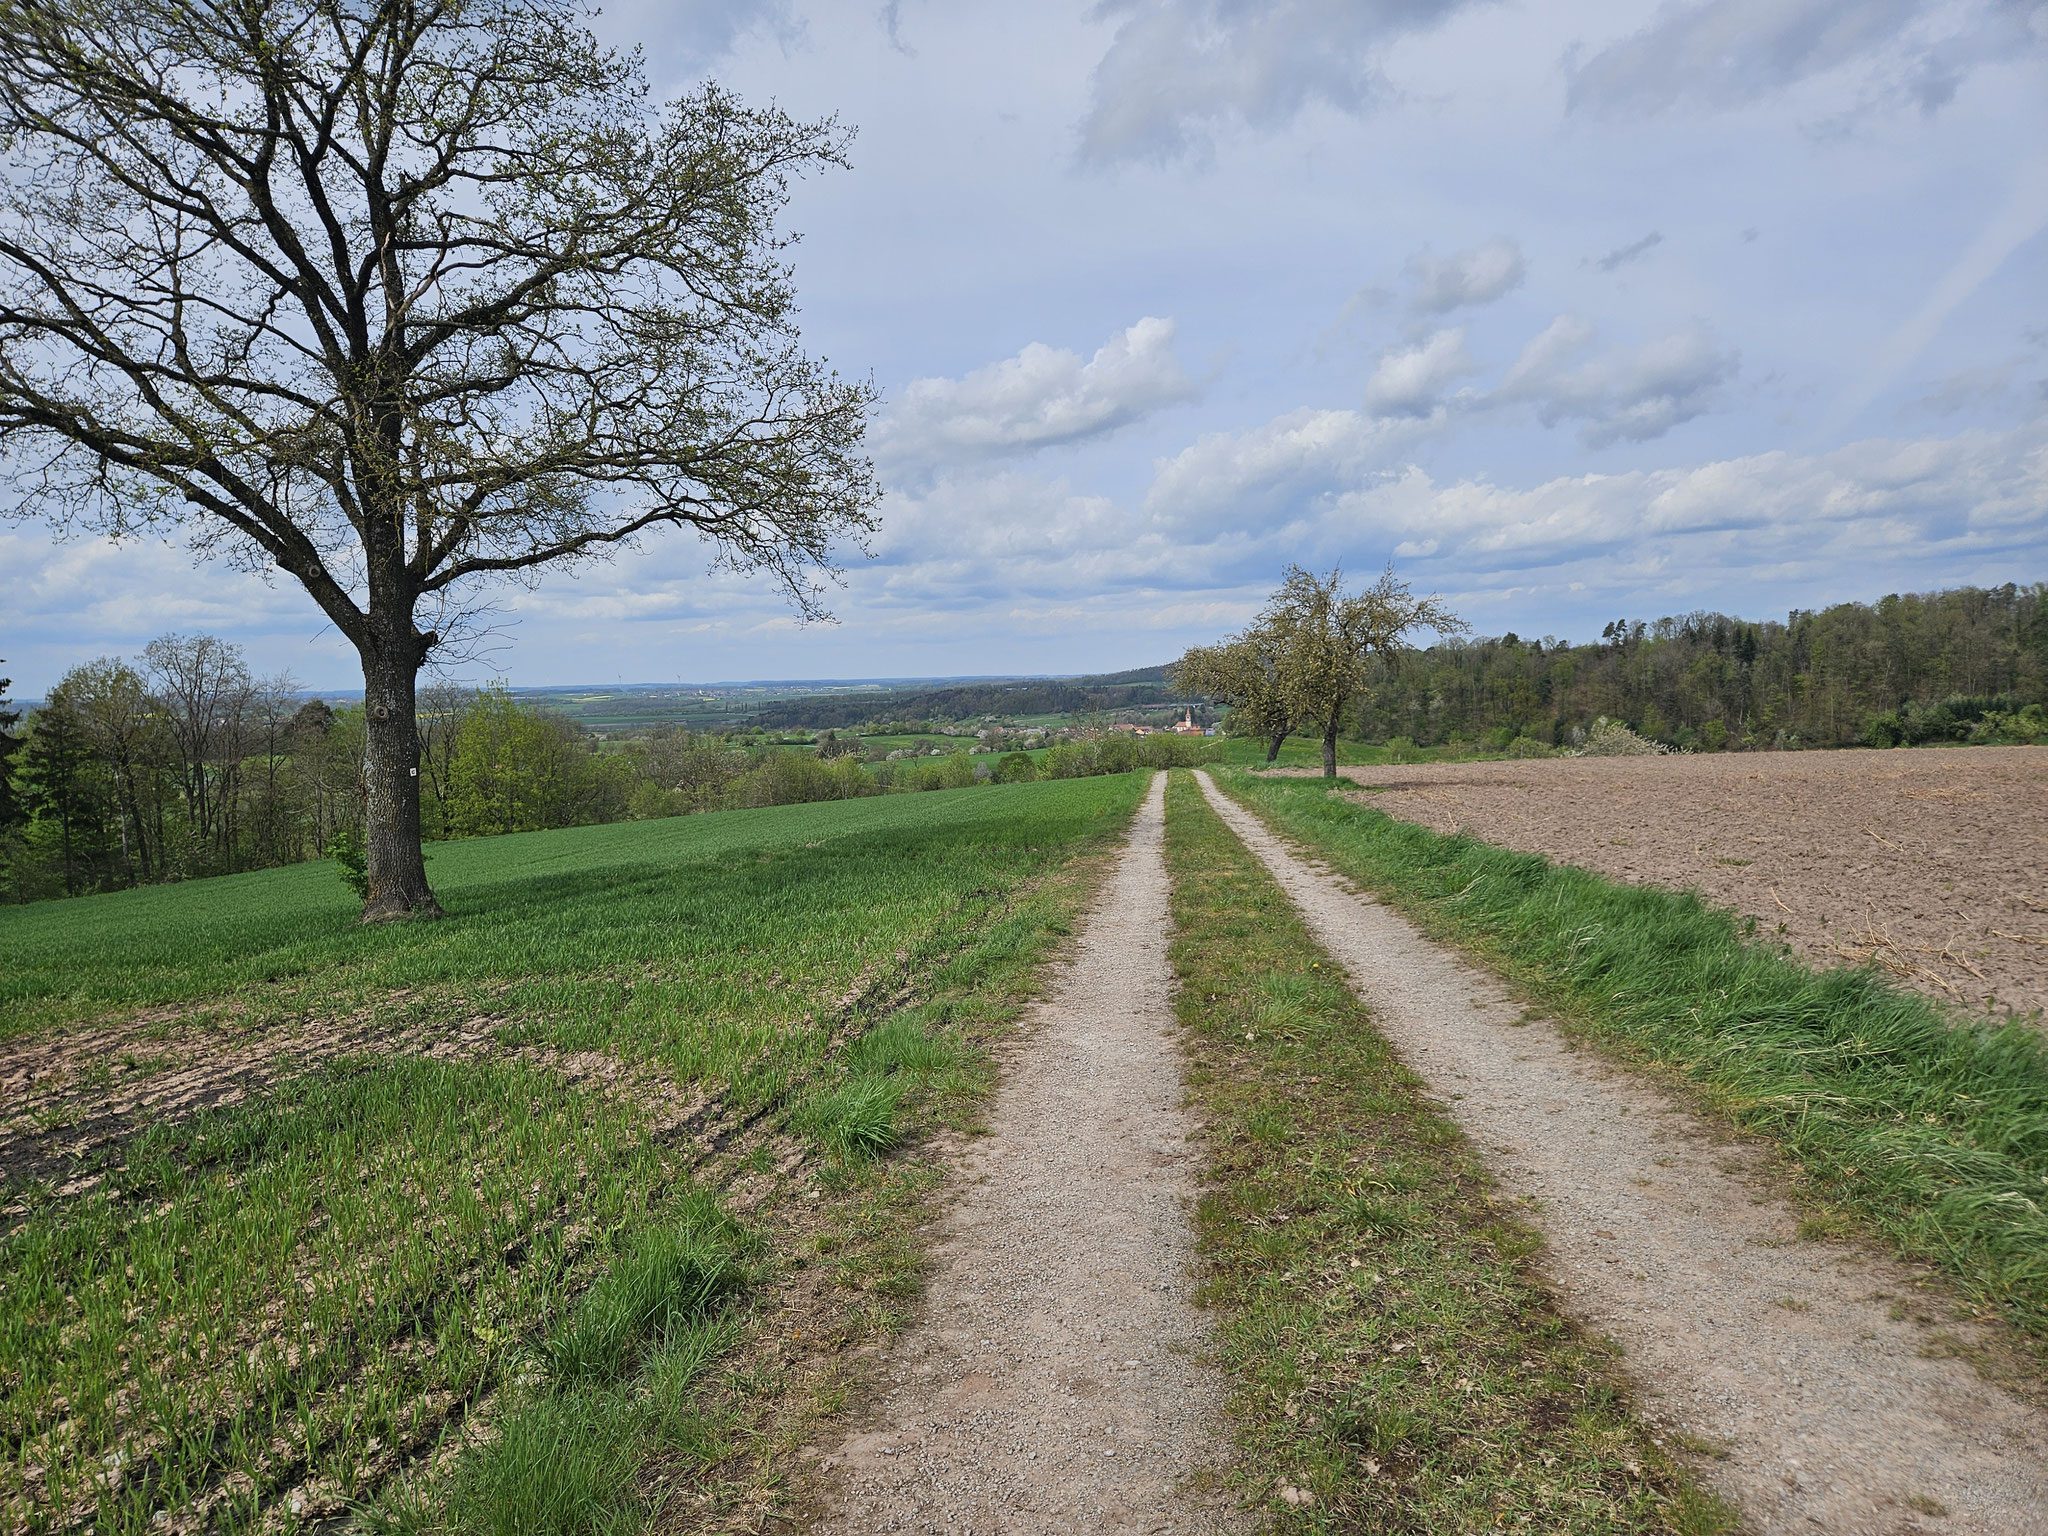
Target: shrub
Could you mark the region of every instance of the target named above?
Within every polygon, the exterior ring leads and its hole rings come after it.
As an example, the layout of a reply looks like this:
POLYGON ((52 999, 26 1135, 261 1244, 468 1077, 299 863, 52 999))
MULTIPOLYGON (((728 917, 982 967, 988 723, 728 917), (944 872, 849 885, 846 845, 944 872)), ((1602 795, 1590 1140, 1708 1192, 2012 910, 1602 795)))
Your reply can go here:
POLYGON ((327 845, 326 855, 336 863, 339 876, 348 887, 360 899, 367 902, 369 891, 366 862, 366 846, 360 828, 349 827, 337 832, 327 845))
POLYGON ((1618 756, 1657 755, 1666 751, 1664 747, 1637 734, 1623 722, 1603 716, 1595 720, 1583 745, 1570 754, 1576 756, 1618 756))
POLYGON ((1861 739, 1867 745, 1879 748, 1952 741, 1989 742, 2030 742, 2048 738, 2048 726, 2039 703, 2021 707, 2009 696, 1952 695, 1935 703, 1906 700, 1895 709, 1874 715, 1866 725, 1861 739))
POLYGON ((1544 743, 1532 737, 1524 735, 1516 737, 1505 746, 1505 755, 1511 758, 1522 759, 1549 758, 1557 755, 1556 750, 1544 743))
POLYGON ((740 1227, 707 1197, 697 1197, 676 1223, 643 1231, 583 1297, 571 1315, 546 1341, 545 1351, 557 1382, 605 1380, 619 1376, 648 1344, 676 1326, 701 1318, 745 1285, 748 1277, 744 1257, 748 1244, 740 1227))
POLYGON ((1047 779, 1064 779, 1090 776, 1101 771, 1093 742, 1071 742, 1061 744, 1049 750, 1039 762, 1038 769, 1040 777, 1047 779))
POLYGON ((2048 714, 2040 704, 2029 704, 2017 712, 1988 710, 1970 730, 1968 740, 1974 743, 2007 743, 2032 744, 2048 740, 2048 714))
POLYGON ((975 782, 974 765, 966 751, 918 759, 908 775, 908 787, 916 792, 969 787, 975 782))
POLYGON ((1039 776, 1038 764, 1027 752, 1015 751, 1004 755, 997 763, 995 777, 999 783, 1018 783, 1035 781, 1039 776))
POLYGON ((733 780, 726 788, 726 803, 733 808, 753 808, 855 798, 879 792, 879 787, 854 756, 839 756, 828 761, 802 752, 770 751, 757 765, 733 780))
POLYGON ((828 730, 818 740, 816 750, 817 756, 822 759, 830 759, 845 756, 861 756, 863 749, 857 736, 838 737, 834 731, 828 730))

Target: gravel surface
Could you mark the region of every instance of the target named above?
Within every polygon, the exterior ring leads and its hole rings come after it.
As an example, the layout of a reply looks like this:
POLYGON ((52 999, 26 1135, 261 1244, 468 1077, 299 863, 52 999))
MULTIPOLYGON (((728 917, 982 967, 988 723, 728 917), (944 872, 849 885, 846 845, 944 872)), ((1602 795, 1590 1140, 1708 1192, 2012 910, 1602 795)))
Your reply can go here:
POLYGON ((1546 1268, 1579 1322, 1618 1343, 1648 1419, 1709 1449, 1699 1468, 1761 1534, 1962 1532, 1975 1536, 2048 1534, 2048 1416, 1988 1384, 1946 1348, 1909 1271, 1877 1255, 1839 1244, 1797 1240, 1795 1212, 1769 1192, 1755 1156, 1730 1145, 1643 1080, 1569 1047, 1547 1023, 1531 1022, 1496 982, 1423 937, 1402 918, 1292 851, 1199 774, 1210 801, 1280 881, 1319 940, 1342 965, 1403 1059, 1432 1085, 1485 1154, 1504 1191, 1531 1200, 1528 1216, 1547 1236, 1546 1268))
POLYGON ((971 1145, 957 1167, 961 1193, 938 1240, 921 1318, 893 1349, 867 1421, 822 1453, 822 1532, 1073 1533, 1223 1532, 1241 1529, 1219 1497, 1200 1491, 1229 1465, 1221 1376, 1205 1362, 1206 1322, 1191 1301, 1194 1242, 1189 1215, 1200 1159, 1179 1076, 1166 949, 1170 916, 1162 851, 1164 774, 1143 804, 1112 882, 1009 1056, 986 1136, 971 1145))
POLYGON ((1393 816, 1633 881, 1699 889, 1712 901, 1758 919, 1760 933, 1781 935, 1803 958, 1824 965, 1873 960, 1916 988, 1946 1000, 2026 1014, 2048 1005, 2048 747, 1971 748, 1716 754, 1344 768, 1343 775, 1376 788, 1369 801, 1393 816))

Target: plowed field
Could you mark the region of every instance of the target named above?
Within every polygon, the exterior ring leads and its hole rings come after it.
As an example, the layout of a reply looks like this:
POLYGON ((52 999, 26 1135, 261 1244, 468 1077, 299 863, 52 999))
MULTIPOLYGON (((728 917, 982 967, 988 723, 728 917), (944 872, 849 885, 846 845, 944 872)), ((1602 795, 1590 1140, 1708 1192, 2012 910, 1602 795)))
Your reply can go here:
POLYGON ((1699 890, 1711 901, 1757 919, 1760 934, 1780 937, 1813 964, 1877 963, 1923 992, 1976 1008, 2037 1015, 2048 1009, 2048 748, 1991 747, 1551 760, 1347 768, 1340 771, 1370 789, 1372 803, 1399 818, 1545 856, 1621 879, 1699 890))

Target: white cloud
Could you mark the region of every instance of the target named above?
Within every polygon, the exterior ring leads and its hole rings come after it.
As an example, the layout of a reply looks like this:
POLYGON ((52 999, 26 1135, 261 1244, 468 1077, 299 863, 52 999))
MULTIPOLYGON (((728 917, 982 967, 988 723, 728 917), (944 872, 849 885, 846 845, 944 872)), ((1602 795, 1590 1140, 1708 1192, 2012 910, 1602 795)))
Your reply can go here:
POLYGON ((2017 369, 2016 361, 2008 360, 1998 363, 1979 365, 1950 372, 1910 403, 1911 410, 1929 415, 1945 417, 1968 411, 1980 411, 2001 402, 2008 394, 2017 369))
POLYGON ((1460 307, 1483 305, 1492 302, 1517 287, 1525 277, 1525 262, 1516 242, 1501 236, 1474 250, 1439 258, 1426 249, 1410 259, 1409 269, 1417 284, 1410 303, 1417 312, 1441 314, 1460 307))
POLYGON ((1405 436, 1352 411, 1298 410, 1246 432, 1208 436, 1161 463, 1140 506, 1012 472, 950 477, 921 497, 894 499, 881 561, 851 574, 848 613, 1037 610, 1077 604, 1097 612, 1118 594, 1231 603, 1269 583, 1288 560, 1366 567, 1395 556, 1424 584, 1450 592, 1555 592, 1568 582, 1649 604, 1715 583, 1738 604, 1745 582, 1785 579, 1811 589, 1880 591, 1902 584, 1982 579, 1986 568, 2006 571, 2048 539, 2048 419, 2011 432, 1858 442, 1824 454, 1766 453, 1653 470, 1565 476, 1522 487, 1472 477, 1440 481, 1417 466, 1398 467, 1405 436))
POLYGON ((1418 468, 1343 498, 1331 516, 1383 531, 1448 573, 1428 578, 1471 581, 1503 572, 1530 581, 1557 563, 1595 567, 1618 560, 1708 578, 1709 568, 1736 573, 1796 564, 1824 572, 1830 562, 1892 569, 2022 552, 2048 535, 2048 427, 2038 423, 2010 434, 1972 432, 1945 439, 1870 440, 1816 456, 1775 452, 1653 471, 1564 477, 1522 489, 1468 479, 1440 486, 1418 468))
POLYGON ((1074 352, 1033 342, 1013 357, 955 379, 925 377, 909 384, 879 422, 875 444, 885 460, 929 464, 989 458, 1078 441, 1128 425, 1164 406, 1194 398, 1200 387, 1183 369, 1174 351, 1175 325, 1171 319, 1146 317, 1114 336, 1085 361, 1074 352))
POLYGON ((1193 541, 1239 531, 1278 532, 1304 518, 1316 503, 1354 487, 1417 434, 1413 421, 1376 421, 1355 411, 1302 408, 1245 431, 1209 435, 1158 465, 1143 507, 1157 525, 1193 541))
POLYGON ((1984 64, 2037 52, 2048 42, 2048 29, 2039 25, 2040 0, 1714 0, 1667 1, 1646 26, 1570 67, 1570 107, 1651 113, 1681 103, 1723 110, 1763 100, 1812 78, 1851 65, 1867 66, 1879 94, 1911 102, 1930 112, 1949 102, 1968 73, 1984 64))
POLYGON ((1656 438, 1710 409, 1721 386, 1735 375, 1740 355, 1720 348, 1704 328, 1696 327, 1655 340, 1631 351, 1611 352, 1574 364, 1592 344, 1597 334, 1589 322, 1569 314, 1558 318, 1528 344, 1490 399, 1497 403, 1528 403, 1546 426, 1578 421, 1586 444, 1600 448, 1622 440, 1640 442, 1656 438))
POLYGON ((670 0, 612 0, 594 24, 602 40, 617 46, 645 45, 657 73, 672 71, 691 76, 726 59, 752 41, 765 40, 784 54, 803 45, 807 34, 804 20, 795 14, 791 0, 695 0, 679 7, 670 0))
POLYGON ((1095 72, 1091 108, 1081 127, 1081 157, 1097 164, 1126 160, 1170 160, 1207 147, 1217 124, 1234 121, 1258 128, 1283 127, 1313 103, 1361 113, 1390 93, 1378 62, 1388 46, 1400 38, 1433 29, 1474 0, 1102 0, 1096 14, 1119 19, 1118 30, 1095 72))
POLYGON ((43 523, 31 521, 0 529, 0 610, 4 610, 7 634, 0 635, 0 653, 29 696, 42 693, 71 667, 100 655, 133 656, 160 633, 202 630, 231 636, 246 647, 250 666, 260 674, 288 671, 318 680, 345 683, 355 670, 354 652, 324 621, 310 598, 288 577, 267 582, 217 561, 196 563, 189 550, 152 539, 112 540, 83 536, 57 541, 43 523))
POLYGON ((1365 399, 1368 410, 1375 416, 1428 417, 1443 404, 1443 392, 1454 381, 1477 370, 1467 349, 1464 329, 1442 329, 1414 346, 1392 350, 1383 355, 1366 386, 1365 399))

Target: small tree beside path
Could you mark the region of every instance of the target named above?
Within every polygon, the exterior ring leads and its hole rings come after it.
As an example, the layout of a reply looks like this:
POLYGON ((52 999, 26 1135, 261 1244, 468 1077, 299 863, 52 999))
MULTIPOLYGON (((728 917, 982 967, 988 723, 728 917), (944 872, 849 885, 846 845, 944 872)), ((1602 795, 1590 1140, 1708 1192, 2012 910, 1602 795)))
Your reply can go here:
POLYGON ((1221 645, 1191 648, 1173 670, 1180 688, 1214 694, 1233 708, 1232 725, 1239 734, 1257 734, 1269 741, 1268 763, 1272 763, 1288 731, 1309 726, 1321 736, 1324 777, 1335 778, 1338 736, 1356 701, 1370 686, 1373 668, 1394 665, 1409 635, 1425 630, 1447 637, 1468 633, 1470 627, 1435 596, 1416 597, 1390 566, 1370 587, 1347 592, 1341 568, 1324 577, 1290 564, 1281 585, 1251 627, 1221 645))
POLYGON ((1283 685, 1280 636, 1268 625, 1258 623, 1221 644, 1191 648, 1171 670, 1177 689, 1212 696, 1230 708, 1229 733, 1265 740, 1268 747, 1267 763, 1273 764, 1293 724, 1289 700, 1283 685))

